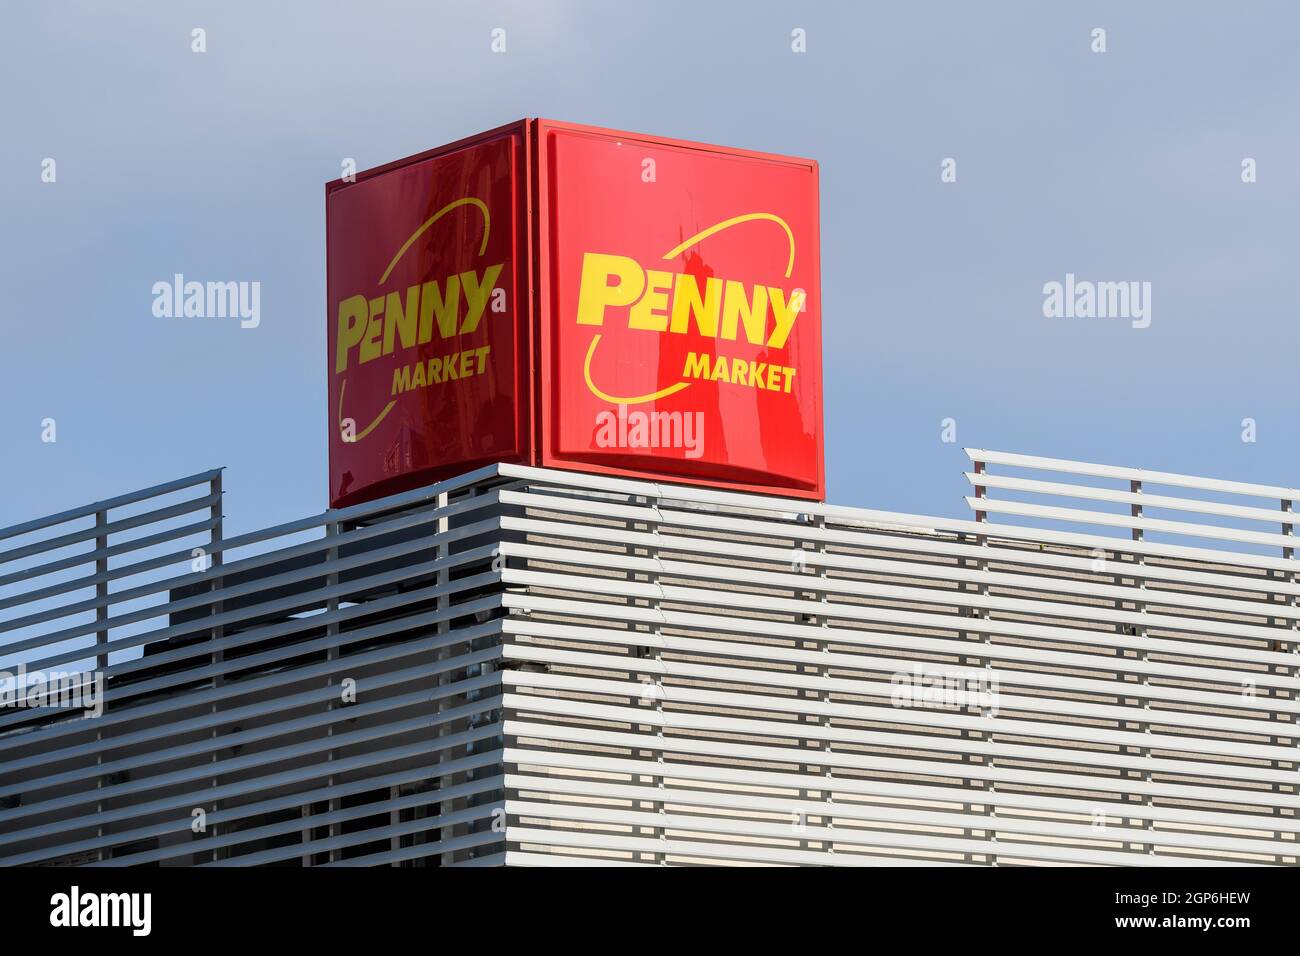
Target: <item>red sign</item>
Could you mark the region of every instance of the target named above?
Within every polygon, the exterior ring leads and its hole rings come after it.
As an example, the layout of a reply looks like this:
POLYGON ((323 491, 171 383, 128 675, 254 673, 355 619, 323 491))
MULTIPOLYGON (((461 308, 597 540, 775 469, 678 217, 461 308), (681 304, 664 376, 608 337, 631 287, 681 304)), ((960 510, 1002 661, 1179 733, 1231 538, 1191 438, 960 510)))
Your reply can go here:
POLYGON ((580 467, 818 498, 823 496, 818 214, 818 183, 816 163, 631 134, 538 121, 539 178, 546 191, 542 206, 542 300, 549 308, 542 326, 542 464, 580 467))
POLYGON ((680 481, 807 498, 824 498, 822 427, 817 165, 801 160, 533 119, 327 186, 332 505, 348 504, 417 486, 494 460, 680 481))
POLYGON ((413 488, 493 461, 531 462, 525 189, 526 127, 521 123, 358 175, 355 182, 336 181, 327 185, 328 356, 330 416, 330 502, 336 507, 413 488))

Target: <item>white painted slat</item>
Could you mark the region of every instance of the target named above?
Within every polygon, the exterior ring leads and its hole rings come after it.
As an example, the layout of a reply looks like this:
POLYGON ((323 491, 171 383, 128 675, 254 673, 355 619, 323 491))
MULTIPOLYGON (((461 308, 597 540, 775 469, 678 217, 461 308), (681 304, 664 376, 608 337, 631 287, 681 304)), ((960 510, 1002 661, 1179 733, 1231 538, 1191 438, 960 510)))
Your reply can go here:
MULTIPOLYGON (((1121 551, 1133 555, 1236 566, 1244 570, 1262 569, 1296 573, 1297 561, 1280 557, 1145 541, 1129 541, 1110 536, 955 519, 858 509, 853 509, 859 518, 837 516, 845 524, 823 527, 791 521, 764 521, 753 518, 637 506, 618 505, 618 517, 659 526, 671 525, 705 531, 724 531, 770 538, 796 538, 829 544, 872 545, 939 554, 961 555, 977 545, 962 545, 954 536, 986 537, 992 534, 1008 542, 1017 541, 1029 545, 1057 545, 1081 549, 1084 553, 1121 551), (897 537, 905 533, 914 535, 910 538, 897 537), (864 531, 872 535, 864 540, 864 531)), ((502 503, 598 516, 606 506, 602 503, 583 502, 576 505, 564 497, 518 492, 501 492, 502 503)), ((984 558, 1033 564, 1054 557, 1049 554, 1040 560, 1032 550, 995 550, 984 558)), ((1260 580, 1234 576, 1241 587, 1249 589, 1260 580)), ((1144 572, 1160 576, 1166 569, 1150 567, 1144 572)), ((967 499, 971 502, 984 502, 992 499, 967 499)))
MULTIPOLYGON (((1253 733, 1260 734, 1259 722, 1231 721, 1220 718, 1153 710, 1143 714, 1136 708, 1100 708, 1093 704, 1066 708, 1067 702, 1052 703, 1027 719, 978 716, 945 709, 917 707, 906 708, 766 699, 760 696, 675 688, 658 692, 661 698, 740 709, 746 706, 882 724, 881 737, 863 739, 860 729, 822 726, 808 727, 789 721, 713 718, 681 712, 645 712, 644 708, 624 707, 546 697, 507 697, 505 703, 541 712, 615 721, 638 722, 653 726, 741 732, 773 736, 791 736, 850 744, 855 741, 887 744, 886 728, 916 726, 1017 735, 1046 742, 1082 742, 1196 754, 1250 757, 1261 760, 1292 761, 1300 757, 1295 744, 1271 746, 1234 740, 1164 733, 1113 730, 1084 724, 1050 721, 1048 717, 1065 715, 1093 717, 1101 710, 1131 712, 1134 724, 1144 717, 1152 724, 1192 730, 1231 730, 1238 724, 1257 724, 1253 733)), ((636 683, 569 677, 567 686, 577 692, 634 695, 639 687, 636 683)), ((507 673, 507 684, 554 688, 565 684, 543 675, 507 673)), ((1014 713, 1021 698, 1004 697, 1006 711, 1014 713)))
MULTIPOLYGON (((1120 658, 1044 650, 1019 646, 891 634, 875 631, 850 634, 836 633, 836 644, 852 644, 869 649, 895 649, 918 654, 976 655, 988 662, 1016 662, 1016 669, 997 672, 1006 683, 1072 690, 1135 694, 1133 682, 1108 678, 1061 676, 1057 668, 1082 669, 1104 668, 1125 675, 1181 678, 1202 684, 1219 680, 1230 686, 1192 690, 1159 684, 1142 686, 1142 697, 1214 704, 1224 703, 1223 694, 1241 698, 1244 672, 1149 662, 1134 657, 1120 658)), ((920 656, 881 656, 815 651, 737 640, 667 637, 644 631, 618 630, 587 625, 553 624, 520 618, 502 622, 506 634, 549 637, 553 639, 660 648, 777 663, 818 665, 848 668, 871 668, 876 661, 884 666, 909 668, 920 656)), ((1300 676, 1261 672, 1251 674, 1258 689, 1273 688, 1300 695, 1300 676)), ((1249 701, 1251 708, 1294 714, 1296 705, 1291 698, 1271 697, 1249 701)), ((568 614, 582 613, 584 607, 576 602, 546 600, 532 606, 568 614)), ((724 620, 730 626, 712 625, 718 629, 753 635, 760 631, 744 622, 713 617, 709 622, 724 620)), ((646 618, 616 612, 601 615, 607 622, 626 619, 629 623, 646 618)), ((818 631, 789 626, 791 635, 817 636, 818 631)))
MULTIPOLYGON (((813 764, 838 769, 885 774, 919 775, 970 781, 987 781, 1015 786, 1049 788, 1117 794, 1127 794, 1165 800, 1198 801, 1255 808, 1264 807, 1300 808, 1300 795, 1232 787, 1226 774, 1219 786, 1170 783, 1074 772, 1027 770, 1016 767, 989 766, 945 760, 872 755, 850 752, 718 741, 682 736, 665 741, 648 734, 620 733, 603 728, 596 730, 577 725, 509 720, 506 725, 506 733, 521 738, 608 747, 620 746, 636 750, 660 749, 704 758, 737 759, 782 763, 797 767, 813 764)), ((963 791, 972 803, 978 803, 983 790, 974 788, 963 791)), ((517 707, 533 706, 536 699, 514 700, 510 702, 517 707)))
POLYGON ((1131 492, 1080 485, 981 473, 966 472, 964 476, 973 486, 1047 495, 1119 503, 1127 505, 1183 511, 1269 523, 1276 525, 1286 522, 1287 513, 1278 508, 1268 509, 1139 492, 1131 492))
MULTIPOLYGON (((1290 691, 1294 688, 1296 659, 1280 652, 1270 661, 1293 670, 1291 675, 1271 674, 1258 670, 1230 670, 1223 666, 1234 661, 1218 660, 1211 666, 1160 663, 1153 665, 1134 657, 1105 656, 1108 648, 1143 650, 1142 639, 1126 635, 1113 637, 1102 632, 1095 632, 1096 653, 1032 649, 1014 645, 906 635, 898 632, 841 628, 832 632, 836 643, 884 647, 1041 663, 1064 667, 1090 668, 1198 681, 1225 681, 1239 685, 1249 678, 1262 688, 1268 686, 1290 691)), ((777 621, 654 609, 601 603, 600 618, 740 634, 825 639, 820 628, 777 621)), ((547 597, 522 598, 508 593, 503 599, 505 606, 524 614, 535 608, 561 614, 590 614, 591 605, 578 601, 547 597)), ((973 618, 975 625, 964 630, 1000 634, 1002 629, 973 618)), ((1170 651, 1167 644, 1154 640, 1150 650, 1189 655, 1191 651, 1182 646, 1170 651)), ((1057 639, 1030 632, 1007 630, 1013 634, 1050 640, 1057 639)), ((1242 664, 1249 662, 1244 654, 1242 664)))
POLYGON ((1292 653, 1265 651, 1235 645, 1128 636, 1067 626, 1027 624, 1012 621, 899 610, 859 605, 764 597, 742 592, 644 584, 592 577, 577 579, 553 573, 506 570, 502 574, 507 583, 542 588, 566 588, 613 596, 696 604, 707 607, 745 608, 796 615, 824 615, 850 620, 1014 636, 1086 645, 1133 647, 1153 652, 1215 660, 1274 664, 1295 668, 1297 661, 1292 653))
MULTIPOLYGON (((1259 718, 1267 720, 1278 714, 1300 715, 1300 701, 1244 695, 1239 688, 1232 697, 1207 695, 1205 691, 1160 685, 1145 687, 1138 693, 1131 682, 1095 680, 1028 671, 931 663, 920 658, 892 658, 814 652, 784 655, 785 661, 800 659, 827 667, 875 669, 881 674, 861 673, 848 680, 772 669, 748 669, 730 663, 726 665, 655 661, 641 658, 513 644, 504 649, 505 659, 552 662, 615 669, 624 668, 642 673, 677 676, 836 693, 890 696, 893 676, 921 673, 965 673, 996 684, 1008 710, 1038 710, 1050 713, 1079 713, 1073 710, 1054 711, 1050 698, 1008 695, 1002 688, 1016 686, 1131 697, 1140 692, 1141 699, 1186 704, 1212 704, 1220 708, 1258 712, 1259 718)), ((734 652, 707 641, 669 641, 661 645, 700 654, 710 651, 751 657, 752 645, 742 645, 734 652)), ((1259 720, 1247 720, 1235 728, 1239 730, 1251 723, 1258 728, 1259 720)), ((1088 710, 1087 717, 1105 716, 1099 711, 1088 710)), ((1277 720, 1265 729, 1277 734, 1277 720)), ((1155 715, 1165 717, 1170 711, 1154 710, 1155 715)), ((1300 738, 1300 724, 1292 732, 1300 738)), ((768 657, 782 656, 769 651, 768 657)))
MULTIPOLYGON (((663 840, 611 835, 585 830, 542 829, 533 827, 519 827, 512 832, 520 842, 551 846, 601 848, 668 853, 690 857, 831 865, 881 865, 881 859, 850 853, 820 853, 775 847, 752 847, 701 840, 667 839, 663 840)), ((998 844, 998 854, 1008 857, 1046 862, 1066 862, 1084 865, 1177 866, 1214 866, 1247 865, 1243 860, 1231 862, 1199 858, 1099 850, 1086 850, 1027 842, 998 844)), ((808 839, 817 840, 833 837, 847 846, 858 846, 871 849, 895 849, 950 854, 976 852, 990 848, 987 842, 978 838, 919 836, 881 831, 868 836, 863 830, 848 834, 838 831, 831 833, 817 827, 807 827, 808 839)), ((777 839, 774 832, 780 826, 748 824, 754 834, 777 839)), ((701 828, 702 833, 721 828, 716 824, 701 828)), ((600 816, 609 817, 617 815, 604 811, 600 816)))
MULTIPOLYGON (((1199 616, 1115 610, 1111 608, 997 595, 989 596, 952 590, 927 588, 915 584, 900 586, 841 578, 817 579, 816 589, 838 598, 871 597, 904 601, 992 609, 1063 618, 1081 618, 1173 630, 1190 630, 1207 634, 1268 640, 1276 638, 1276 628, 1216 620, 1199 616)), ((804 574, 702 564, 666 559, 651 559, 532 545, 504 544, 501 553, 560 563, 587 564, 594 568, 615 567, 680 577, 688 576, 707 583, 732 582, 797 590, 811 588, 810 578, 804 574)), ((1279 607, 1276 616, 1300 619, 1300 608, 1279 607)), ((1131 588, 1124 599, 1132 601, 1136 598, 1131 588)), ((1255 605, 1255 615, 1264 610, 1255 605)))
MULTIPOLYGON (((1124 755, 1112 751, 1071 749, 1060 741, 1051 742, 1052 750, 1044 750, 1045 742, 1041 737, 1035 745, 974 739, 964 743, 963 756, 1046 762, 1078 765, 1079 771, 1094 772, 1104 767, 1214 779, 1225 772, 1225 764, 1213 762, 1215 755, 1207 752, 1179 759, 1124 755)), ((899 751, 935 751, 941 754, 951 753, 951 739, 939 734, 925 734, 929 726, 944 726, 940 720, 882 727, 870 740, 874 747, 899 751)), ((847 733, 794 734, 797 725, 788 720, 767 723, 759 721, 736 722, 725 729, 772 737, 814 737, 833 743, 853 743, 858 739, 847 733)), ((1262 783, 1293 785, 1295 772, 1232 764, 1234 782, 1249 785, 1262 783)), ((662 698, 677 703, 710 703, 736 706, 753 706, 758 702, 675 687, 662 698)), ((507 683, 515 687, 565 689, 565 684, 534 675, 506 675, 507 683)), ((553 712, 609 720, 621 717, 632 720, 627 712, 621 715, 610 711, 582 711, 561 708, 553 712)), ((616 693, 618 688, 596 682, 568 685, 571 690, 595 693, 616 693)), ((719 725, 685 714, 680 725, 689 729, 724 730, 719 725)), ((821 716, 821 708, 796 711, 802 716, 821 716)), ((677 726, 676 722, 663 722, 652 721, 653 726, 677 726)))
MULTIPOLYGON (((1269 857, 1277 854, 1277 842, 1256 837, 1194 834, 1171 829, 1154 830, 1123 825, 1123 817, 1094 823, 1044 820, 979 812, 939 810, 920 807, 891 807, 878 804, 804 800, 713 791, 618 784, 551 776, 507 775, 506 785, 530 794, 507 807, 523 816, 599 822, 615 821, 643 825, 644 814, 624 815, 588 813, 589 807, 559 800, 551 804, 541 802, 535 794, 661 803, 732 818, 733 822, 713 832, 752 834, 747 821, 781 815, 791 822, 785 825, 789 836, 807 840, 810 835, 793 833, 793 824, 810 817, 833 819, 834 830, 821 830, 837 843, 844 836, 850 844, 861 831, 842 831, 843 822, 892 826, 915 831, 929 828, 957 830, 996 830, 1000 841, 1009 835, 1050 837, 1084 844, 1126 842, 1197 851, 1219 851, 1269 857)), ((695 817, 670 816, 656 825, 677 820, 679 829, 690 829, 695 817)))
POLYGON ((1300 490, 1280 486, 1256 484, 1135 468, 1105 465, 972 448, 968 448, 964 450, 971 461, 1029 469, 1070 473, 1084 476, 1108 478, 1216 492, 1280 499, 1300 499, 1300 490))
MULTIPOLYGON (((1140 529, 1144 531, 1162 532, 1193 537, 1252 544, 1294 548, 1298 539, 1293 535, 1236 529, 1214 525, 1196 524, 1142 516, 1127 516, 1109 513, 983 498, 967 497, 966 502, 972 510, 1065 522, 1140 529)), ((986 533, 1000 533, 996 526, 990 527, 986 524, 986 533)))
MULTIPOLYGON (((799 557, 808 569, 840 570, 936 579, 1115 600, 1133 600, 1132 586, 1106 584, 1034 573, 1042 569, 1098 574, 1095 557, 1076 558, 1040 551, 998 555, 998 562, 1025 565, 1016 572, 981 570, 977 568, 891 558, 874 558, 801 549, 799 557)), ((501 522, 506 530, 595 542, 715 555, 716 545, 706 539, 510 517, 501 522)), ((1213 588, 1230 588, 1279 595, 1300 595, 1300 585, 1283 580, 1215 575, 1158 565, 1108 561, 1108 565, 1124 577, 1161 585, 1170 582, 1213 588)), ((1143 595, 1147 603, 1255 615, 1262 611, 1258 601, 1202 595, 1182 590, 1166 590, 1159 586, 1147 588, 1143 595)), ((890 538, 870 541, 876 547, 915 553, 935 559, 962 558, 989 561, 989 551, 979 546, 890 538)), ((738 560, 791 563, 795 549, 730 543, 729 552, 738 560)), ((1300 608, 1289 605, 1272 605, 1267 610, 1271 616, 1300 618, 1300 608)))
POLYGON ((721 843, 698 840, 675 840, 609 835, 588 831, 563 830, 520 826, 511 828, 511 837, 523 845, 665 854, 690 859, 695 862, 736 863, 761 863, 775 865, 897 866, 942 865, 942 861, 934 863, 862 853, 827 854, 822 852, 772 847, 752 847, 737 843, 721 843))
POLYGON ((715 790, 699 790, 703 794, 751 792, 760 787, 782 800, 797 790, 818 791, 832 787, 834 793, 904 805, 952 807, 975 804, 1052 818, 1090 819, 1097 811, 1112 816, 1161 822, 1186 829, 1196 826, 1223 831, 1235 830, 1300 833, 1300 817, 1185 809, 1057 794, 1043 795, 993 790, 972 791, 945 785, 904 783, 840 776, 828 781, 825 775, 740 768, 702 762, 649 761, 567 751, 506 748, 505 760, 518 767, 546 768, 556 787, 589 783, 588 778, 565 775, 565 771, 602 775, 592 785, 606 787, 612 774, 633 779, 661 776, 667 781, 722 785, 715 790))

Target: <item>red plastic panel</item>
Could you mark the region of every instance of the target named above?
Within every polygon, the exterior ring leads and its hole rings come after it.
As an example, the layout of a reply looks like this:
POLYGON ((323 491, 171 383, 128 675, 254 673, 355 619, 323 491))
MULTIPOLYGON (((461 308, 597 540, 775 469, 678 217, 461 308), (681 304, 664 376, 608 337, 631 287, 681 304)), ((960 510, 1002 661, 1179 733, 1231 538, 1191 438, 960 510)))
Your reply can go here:
POLYGON ((345 505, 416 487, 492 461, 531 461, 530 355, 526 211, 527 127, 523 122, 501 129, 327 186, 327 277, 330 505, 345 505))
POLYGON ((825 497, 822 434, 818 194, 818 169, 814 162, 538 120, 542 320, 541 461, 547 465, 681 480, 811 498, 825 497))

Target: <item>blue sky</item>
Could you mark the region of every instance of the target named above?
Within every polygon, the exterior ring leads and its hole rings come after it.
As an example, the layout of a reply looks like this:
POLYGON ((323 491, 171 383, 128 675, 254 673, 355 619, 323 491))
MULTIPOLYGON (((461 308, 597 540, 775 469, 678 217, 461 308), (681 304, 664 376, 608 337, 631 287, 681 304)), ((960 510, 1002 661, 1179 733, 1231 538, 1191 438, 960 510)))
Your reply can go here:
POLYGON ((821 162, 826 429, 829 499, 838 503, 964 517, 963 445, 1296 485, 1294 268, 1300 176, 1300 59, 1292 54, 1300 11, 1285 3, 521 3, 427 3, 24 3, 7 7, 0 37, 0 287, 6 299, 0 353, 0 526, 225 464, 227 535, 323 510, 326 488, 324 185, 347 156, 368 168, 529 114, 813 157, 821 162), (261 282, 261 325, 153 317, 151 286, 179 272, 193 279, 261 282), (1065 276, 1152 283, 1152 324, 1044 318, 1042 285, 1065 276), (507 54, 490 52, 490 30, 507 29, 507 54), (790 31, 807 30, 807 54, 791 53, 790 31), (207 53, 190 52, 192 28, 207 30, 207 53), (944 158, 957 159, 957 183, 939 182, 944 158), (1257 420, 1258 441, 1241 442, 1242 418, 1257 420), (1257 160, 1258 182, 1240 181, 1244 157, 1257 160), (945 417, 957 420, 957 444, 940 441, 945 417), (56 419, 57 443, 41 442, 42 419, 56 419), (41 182, 43 158, 57 160, 57 182, 41 182), (1089 49, 1095 27, 1106 29, 1106 53, 1089 49))

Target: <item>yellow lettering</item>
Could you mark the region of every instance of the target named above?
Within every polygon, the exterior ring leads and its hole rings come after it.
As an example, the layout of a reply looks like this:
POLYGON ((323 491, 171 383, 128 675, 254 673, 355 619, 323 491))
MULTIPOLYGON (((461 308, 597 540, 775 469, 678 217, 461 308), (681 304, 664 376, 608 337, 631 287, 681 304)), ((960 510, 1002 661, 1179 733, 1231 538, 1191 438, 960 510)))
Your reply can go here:
POLYGON ((359 352, 359 364, 367 362, 380 356, 381 352, 380 338, 382 330, 382 324, 380 320, 384 307, 384 297, 377 297, 369 301, 369 319, 366 330, 365 336, 360 345, 359 352))
POLYGON ((689 351, 682 372, 682 379, 697 379, 767 390, 791 392, 796 369, 737 357, 715 356, 689 351))
POLYGON ((503 263, 488 267, 481 282, 474 271, 461 273, 459 279, 464 290, 468 308, 466 317, 460 329, 462 335, 474 332, 478 326, 490 296, 503 267, 503 263))
POLYGON ((717 337, 722 281, 712 277, 706 279, 704 295, 702 299, 696 278, 689 274, 678 274, 675 283, 671 321, 671 332, 682 333, 687 331, 689 316, 693 315, 700 335, 709 338, 717 337))
POLYGON ((798 316, 799 312, 797 305, 798 295, 793 304, 787 305, 783 292, 780 288, 769 287, 768 291, 772 303, 775 320, 775 327, 767 343, 768 347, 775 348, 783 348, 798 316))
POLYGON ((645 294, 630 308, 628 328, 643 329, 662 332, 666 330, 668 319, 667 309, 668 303, 668 294, 673 282, 673 274, 666 272, 648 269, 645 294))
POLYGON ((746 297, 744 285, 740 282, 733 280, 726 280, 723 302, 721 338, 732 340, 736 339, 738 321, 743 322, 746 338, 750 344, 761 345, 765 336, 768 294, 765 286, 754 286, 752 302, 746 297))
POLYGON ((683 372, 683 378, 694 378, 709 379, 709 364, 710 356, 706 354, 700 354, 692 351, 688 353, 683 372))
POLYGON ((360 343, 364 333, 368 307, 365 297, 361 295, 354 295, 339 303, 336 343, 336 374, 346 370, 348 362, 348 351, 360 343))
POLYGON ((394 333, 399 334, 403 349, 415 344, 419 286, 413 285, 407 289, 405 310, 403 310, 400 294, 394 292, 387 295, 385 308, 383 355, 389 355, 394 349, 394 333))
POLYGON ((452 337, 455 333, 461 290, 459 276, 451 276, 445 280, 446 284, 445 295, 441 290, 437 281, 425 282, 421 288, 419 329, 418 342, 423 344, 431 340, 433 320, 436 313, 440 336, 444 339, 452 337))
POLYGON ((750 385, 749 374, 751 362, 738 358, 732 358, 731 380, 733 384, 742 385, 750 385))
POLYGON ((639 264, 633 259, 623 256, 589 253, 584 254, 577 313, 577 324, 602 325, 606 308, 610 306, 627 306, 639 299, 645 286, 645 275, 639 264), (609 285, 609 278, 615 278, 619 281, 613 286, 609 285))
POLYGON ((485 371, 490 350, 490 346, 481 346, 401 367, 394 370, 391 395, 396 396, 406 392, 450 381, 472 377, 485 371))

